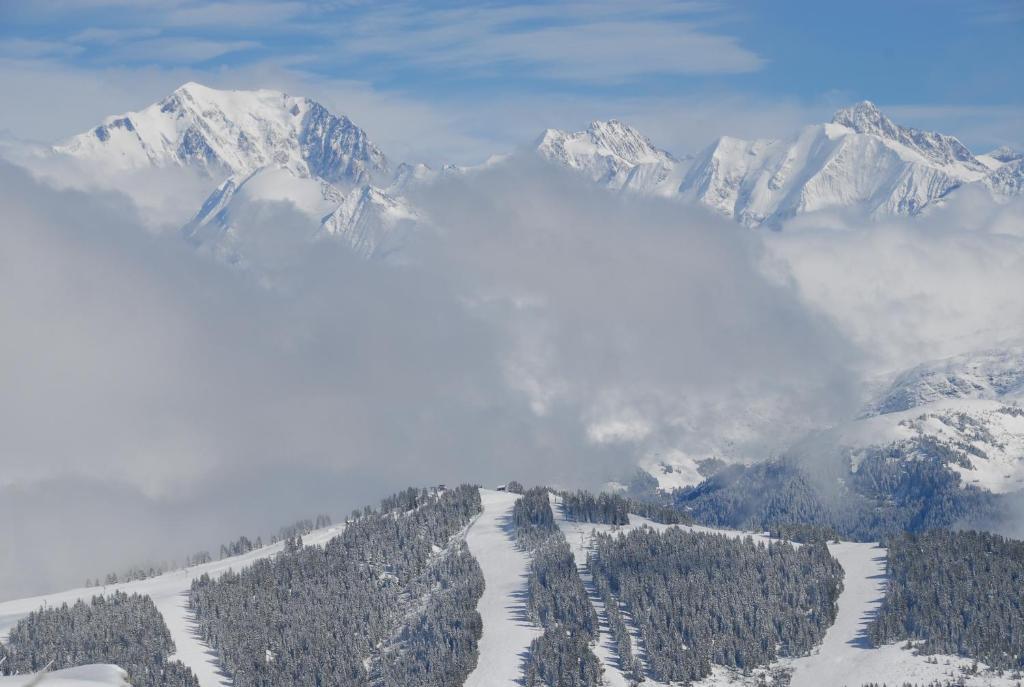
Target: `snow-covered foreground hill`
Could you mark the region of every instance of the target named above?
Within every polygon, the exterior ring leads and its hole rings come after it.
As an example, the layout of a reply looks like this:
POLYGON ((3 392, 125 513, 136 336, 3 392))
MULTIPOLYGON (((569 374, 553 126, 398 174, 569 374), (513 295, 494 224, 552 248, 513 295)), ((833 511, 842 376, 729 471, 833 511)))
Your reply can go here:
MULTIPOLYGON (((195 672, 201 687, 216 687, 230 684, 217 665, 214 654, 198 637, 192 615, 187 606, 187 595, 193 580, 205 574, 215 577, 229 570, 237 571, 261 559, 272 556, 284 549, 284 542, 278 542, 241 555, 168 573, 143 580, 99 587, 80 588, 0 603, 0 641, 3 641, 19 620, 42 607, 50 607, 74 603, 79 600, 87 601, 97 595, 108 595, 118 591, 150 596, 162 615, 176 646, 176 652, 170 660, 179 660, 195 672)), ((344 525, 335 525, 311 532, 302 538, 306 545, 321 545, 339 534, 344 525)))
POLYGON ((34 685, 43 685, 47 687, 128 687, 127 677, 124 671, 116 666, 99 664, 79 667, 52 672, 41 676, 37 674, 20 676, 0 677, 0 687, 34 687, 34 685))
MULTIPOLYGON (((709 677, 694 684, 705 686, 772 684, 781 675, 790 673, 793 687, 828 685, 858 687, 869 682, 901 684, 905 681, 923 683, 959 679, 973 661, 949 656, 921 657, 899 644, 875 648, 866 640, 865 629, 882 601, 886 583, 886 551, 875 543, 830 543, 829 550, 844 569, 844 587, 838 601, 838 616, 819 646, 807 657, 781 660, 746 675, 717 666, 709 677)), ((470 687, 493 687, 521 685, 523 664, 532 640, 543 633, 528 615, 527 604, 530 555, 517 546, 511 516, 518 494, 481 489, 482 512, 465 530, 464 537, 484 576, 485 590, 478 604, 483 626, 477 665, 464 684, 470 687)), ((0 603, 0 637, 5 636, 19 619, 44 605, 52 606, 115 591, 150 595, 163 617, 178 649, 175 657, 194 671, 202 687, 228 686, 232 682, 219 672, 213 652, 197 638, 185 596, 192 580, 203 574, 215 576, 230 569, 238 570, 282 550, 283 544, 275 544, 242 555, 144 580, 101 588, 85 588, 0 603)), ((632 514, 628 525, 617 526, 567 521, 557 498, 551 496, 556 522, 571 548, 579 573, 599 618, 599 636, 593 651, 603 665, 603 682, 611 687, 627 687, 631 683, 619 668, 616 645, 609 630, 606 614, 585 562, 595 532, 622 533, 645 526, 661 531, 673 527, 737 538, 748 536, 765 543, 773 540, 763 534, 685 525, 663 525, 632 514)), ((86 666, 47 675, 45 684, 85 687, 93 685, 125 685, 123 672, 112 666, 86 666)), ((1013 685, 1011 678, 985 673, 966 677, 964 685, 999 687, 1013 685)), ((321 545, 340 533, 343 524, 312 532, 303 539, 307 545, 321 545)), ((641 660, 645 660, 642 637, 625 608, 620 607, 641 660)), ((0 687, 22 687, 30 684, 31 676, 0 679, 0 687)), ((663 684, 647 680, 644 685, 658 687, 663 684)))

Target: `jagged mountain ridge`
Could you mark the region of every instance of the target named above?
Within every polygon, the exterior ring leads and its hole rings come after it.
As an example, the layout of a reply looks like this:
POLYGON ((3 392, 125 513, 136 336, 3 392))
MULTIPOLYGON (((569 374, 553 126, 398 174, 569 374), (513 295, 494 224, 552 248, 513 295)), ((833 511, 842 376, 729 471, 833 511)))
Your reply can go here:
POLYGON ((614 190, 629 188, 648 190, 664 188, 679 166, 679 161, 669 153, 654 146, 648 138, 631 126, 614 119, 607 121, 593 121, 586 131, 571 133, 555 129, 547 129, 537 141, 536 149, 545 158, 580 172, 598 184, 614 190))
POLYGON ((585 132, 546 131, 535 148, 543 158, 579 172, 605 187, 667 197, 702 205, 751 227, 763 225, 776 226, 796 215, 814 211, 857 208, 872 216, 914 215, 965 184, 982 183, 1000 200, 1021 192, 1021 170, 1012 150, 995 151, 983 162, 954 137, 900 126, 883 114, 874 104, 866 101, 838 111, 829 123, 806 127, 793 139, 775 140, 766 139, 744 140, 724 135, 693 158, 678 159, 656 147, 638 131, 619 122, 594 122, 585 132))

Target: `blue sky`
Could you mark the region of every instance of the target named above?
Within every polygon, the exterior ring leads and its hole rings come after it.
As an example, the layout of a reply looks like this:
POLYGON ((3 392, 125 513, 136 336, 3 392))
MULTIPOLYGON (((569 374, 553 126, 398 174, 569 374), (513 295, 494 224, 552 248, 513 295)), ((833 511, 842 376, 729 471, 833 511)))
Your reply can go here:
POLYGON ((592 118, 619 116, 639 125, 657 142, 677 152, 689 152, 719 134, 775 136, 828 117, 833 108, 861 99, 874 99, 902 123, 954 133, 979 150, 998 144, 1022 144, 1024 124, 1024 3, 1017 1, 791 2, 505 2, 488 4, 276 1, 222 2, 124 0, 0 0, 0 87, 24 107, 0 116, 0 129, 19 138, 53 140, 85 128, 104 115, 144 106, 189 78, 221 87, 273 87, 311 96, 347 113, 399 156, 465 162, 527 142, 546 126, 579 127, 592 118))

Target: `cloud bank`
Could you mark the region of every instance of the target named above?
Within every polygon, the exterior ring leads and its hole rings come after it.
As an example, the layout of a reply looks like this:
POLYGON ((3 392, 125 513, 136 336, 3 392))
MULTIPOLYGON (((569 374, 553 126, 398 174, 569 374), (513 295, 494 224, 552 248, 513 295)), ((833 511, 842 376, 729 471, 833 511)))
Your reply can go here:
POLYGON ((760 457, 801 428, 843 415, 848 405, 846 365, 854 354, 825 318, 806 309, 790 286, 773 284, 761 274, 762 249, 756 235, 699 211, 605 194, 534 163, 518 163, 471 178, 449 180, 415 199, 432 222, 408 246, 400 264, 359 261, 328 240, 309 244, 301 216, 285 205, 269 207, 251 236, 265 238, 276 257, 273 285, 198 256, 174 233, 148 231, 133 205, 122 195, 54 190, 11 165, 0 166, 0 198, 6 213, 0 240, 0 321, 2 340, 0 519, 25 523, 5 539, 0 585, 5 597, 76 582, 115 567, 183 555, 244 532, 256 534, 319 510, 337 515, 409 483, 527 481, 589 486, 629 474, 638 456, 682 444, 694 450, 760 457))
POLYGON ((286 203, 268 204, 247 217, 246 239, 253 270, 234 270, 194 252, 175 231, 155 231, 149 210, 114 192, 58 190, 10 164, 0 164, 0 200, 6 212, 0 239, 0 418, 0 520, 20 523, 0 545, 0 596, 15 596, 74 583, 119 567, 183 556, 244 533, 265 535, 288 521, 324 510, 337 516, 408 484, 521 481, 587 487, 628 476, 636 464, 663 455, 758 460, 783 452, 809 430, 848 420, 859 410, 862 381, 879 373, 1024 335, 1022 206, 993 206, 970 193, 925 218, 875 224, 850 216, 807 215, 779 232, 753 232, 696 207, 608 193, 529 157, 413 190, 410 200, 426 219, 396 260, 363 262, 332 241, 312 241, 308 219, 286 203))

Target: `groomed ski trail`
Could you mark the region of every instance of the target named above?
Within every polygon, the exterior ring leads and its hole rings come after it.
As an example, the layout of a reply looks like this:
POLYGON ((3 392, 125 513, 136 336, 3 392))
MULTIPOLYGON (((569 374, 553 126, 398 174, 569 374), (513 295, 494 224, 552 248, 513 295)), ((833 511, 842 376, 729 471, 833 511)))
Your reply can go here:
POLYGON ((466 536, 467 545, 483 571, 486 586, 477 607, 483 621, 483 631, 479 646, 479 656, 477 666, 464 682, 464 687, 489 687, 518 686, 522 684, 523 663, 532 640, 543 631, 529 620, 526 602, 530 557, 516 546, 511 520, 512 508, 519 494, 480 489, 483 511, 470 527, 466 536))

